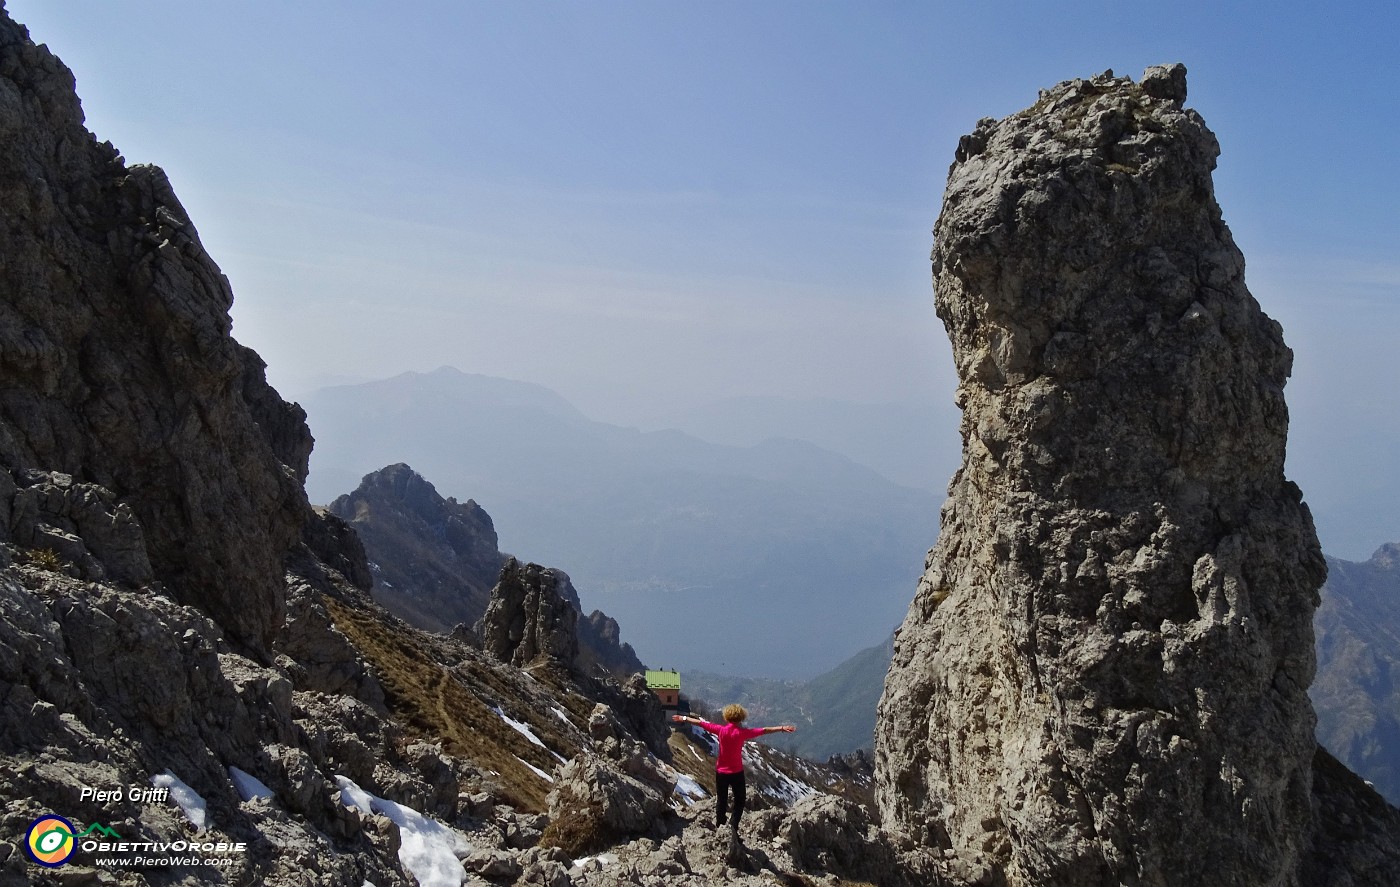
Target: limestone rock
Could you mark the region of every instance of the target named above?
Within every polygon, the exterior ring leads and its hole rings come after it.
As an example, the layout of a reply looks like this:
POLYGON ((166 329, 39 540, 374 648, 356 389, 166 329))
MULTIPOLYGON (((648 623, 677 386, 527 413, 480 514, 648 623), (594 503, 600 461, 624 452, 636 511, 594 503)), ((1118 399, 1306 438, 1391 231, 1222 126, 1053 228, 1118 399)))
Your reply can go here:
POLYGON ((588 755, 574 758, 558 771, 556 785, 549 795, 550 830, 546 833, 546 839, 572 855, 597 851, 628 836, 649 834, 658 828, 668 809, 665 796, 653 786, 623 772, 614 764, 600 757, 588 755))
POLYGON ((837 874, 844 878, 892 887, 902 884, 925 887, 953 883, 946 866, 932 857, 900 859, 898 851, 879 830, 865 809, 849 801, 828 795, 817 795, 797 803, 780 825, 780 832, 794 861, 805 868, 837 874))
POLYGON ((105 509, 115 526, 73 531, 33 515, 39 544, 67 549, 87 576, 99 562, 122 581, 140 584, 148 579, 133 527, 139 525, 150 574, 178 599, 209 612, 238 641, 265 646, 282 623, 282 555, 297 539, 307 506, 302 487, 311 440, 299 408, 283 403, 265 382, 262 362, 230 336, 231 286, 201 245, 195 229, 159 168, 127 165, 112 147, 87 133, 70 71, 7 16, 0 16, 0 177, 7 184, 0 195, 0 362, 0 467, 68 476, 82 490, 107 490, 66 517, 80 525, 105 509), (85 560, 74 538, 93 556, 85 560))
POLYGON ((373 584, 373 578, 363 542, 354 528, 341 518, 325 509, 313 507, 302 529, 301 539, 306 548, 315 559, 339 573, 348 582, 360 591, 369 591, 373 584))
POLYGON ((287 620, 277 646, 277 651, 287 657, 289 669, 299 689, 325 693, 351 695, 377 708, 383 708, 383 691, 378 680, 349 640, 333 623, 317 592, 305 578, 291 575, 287 584, 287 620))
POLYGON ((1214 201, 1211 174, 1220 147, 1197 113, 1184 107, 1185 68, 1151 69, 1142 84, 1107 74, 1045 90, 1033 107, 1000 121, 984 120, 958 147, 937 225, 932 259, 938 312, 951 338, 959 380, 963 458, 942 513, 942 530, 897 640, 876 727, 877 791, 884 825, 926 846, 983 854, 1010 884, 1297 883, 1313 817, 1312 615, 1325 569, 1308 510, 1283 472, 1287 417, 1282 390, 1292 364, 1278 324, 1264 315, 1244 284, 1244 262, 1214 201))
POLYGON ((600 610, 595 609, 578 622, 579 643, 578 666, 586 672, 596 674, 608 674, 621 680, 645 671, 645 667, 639 659, 631 645, 621 640, 621 630, 617 621, 600 610))
POLYGON ((532 564, 523 564, 511 557, 503 568, 485 613, 476 626, 483 650, 501 661, 521 666, 542 658, 568 666, 573 663, 578 651, 577 621, 579 614, 578 607, 561 594, 561 589, 567 586, 567 578, 558 571, 532 564))
MULTIPOLYGON (((413 625, 469 640, 470 634, 455 627, 480 622, 491 600, 492 591, 509 556, 501 553, 492 519, 475 501, 443 498, 429 481, 401 462, 364 476, 358 489, 333 501, 328 510, 356 530, 373 565, 373 593, 375 600, 413 625)), ((571 665, 585 673, 622 679, 645 670, 631 646, 621 641, 619 623, 597 609, 583 618, 578 594, 565 573, 555 570, 555 589, 580 614, 575 618, 578 652, 571 665)))
POLYGON ((1395 873, 1400 870, 1400 809, 1390 804, 1323 749, 1319 748, 1314 762, 1313 797, 1313 828, 1310 851, 1299 874, 1299 882, 1308 885, 1386 885, 1394 883, 1395 873))
POLYGON ((29 469, 17 472, 18 483, 9 478, 0 488, 0 498, 10 493, 6 508, 9 517, 0 526, 0 539, 7 538, 17 546, 37 551, 51 551, 62 561, 73 566, 81 577, 91 580, 106 579, 129 586, 147 585, 153 578, 142 530, 128 505, 116 503, 112 493, 96 484, 76 483, 70 475, 29 469))
POLYGON ((644 674, 635 674, 623 683, 621 696, 613 698, 616 713, 627 727, 656 755, 664 760, 671 760, 671 755, 668 742, 670 732, 665 712, 661 707, 656 694, 647 688, 644 674))

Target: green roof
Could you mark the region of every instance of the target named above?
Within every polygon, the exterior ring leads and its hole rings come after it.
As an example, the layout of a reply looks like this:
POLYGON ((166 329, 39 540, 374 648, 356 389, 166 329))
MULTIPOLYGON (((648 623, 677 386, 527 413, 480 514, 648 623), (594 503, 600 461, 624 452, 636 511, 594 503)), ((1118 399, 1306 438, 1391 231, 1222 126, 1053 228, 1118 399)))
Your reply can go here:
POLYGON ((649 689, 680 689, 680 675, 679 671, 659 670, 646 670, 646 684, 649 689))

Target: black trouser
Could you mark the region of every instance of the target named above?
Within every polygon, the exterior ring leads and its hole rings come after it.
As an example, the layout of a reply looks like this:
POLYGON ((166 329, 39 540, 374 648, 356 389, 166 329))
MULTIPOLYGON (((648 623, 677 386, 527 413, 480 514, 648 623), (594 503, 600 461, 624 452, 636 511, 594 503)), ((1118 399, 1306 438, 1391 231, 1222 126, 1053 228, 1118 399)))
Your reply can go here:
POLYGON ((716 819, 717 825, 721 826, 725 824, 729 792, 732 787, 734 794, 734 810, 732 818, 732 828, 737 830, 740 818, 744 810, 746 798, 746 790, 745 775, 743 771, 735 773, 716 773, 716 783, 718 796, 716 810, 716 819))

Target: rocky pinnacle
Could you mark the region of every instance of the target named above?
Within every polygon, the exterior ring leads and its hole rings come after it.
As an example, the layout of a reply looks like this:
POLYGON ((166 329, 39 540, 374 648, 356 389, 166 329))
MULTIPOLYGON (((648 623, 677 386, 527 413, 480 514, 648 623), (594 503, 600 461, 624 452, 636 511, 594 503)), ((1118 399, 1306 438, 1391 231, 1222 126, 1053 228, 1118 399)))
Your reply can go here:
POLYGON ((1106 74, 1060 84, 1006 120, 984 120, 959 144, 935 232, 932 260, 938 313, 951 339, 958 374, 963 458, 942 513, 942 529, 898 638, 880 709, 876 747, 879 803, 884 826, 924 843, 980 855, 1010 884, 1294 883, 1309 839, 1315 718, 1306 693, 1314 668, 1312 618, 1326 570, 1308 510, 1283 471, 1288 418, 1282 391, 1293 360, 1278 324, 1265 315, 1244 284, 1244 264, 1212 193, 1218 141, 1186 101, 1184 66, 1149 68, 1140 83, 1106 74))

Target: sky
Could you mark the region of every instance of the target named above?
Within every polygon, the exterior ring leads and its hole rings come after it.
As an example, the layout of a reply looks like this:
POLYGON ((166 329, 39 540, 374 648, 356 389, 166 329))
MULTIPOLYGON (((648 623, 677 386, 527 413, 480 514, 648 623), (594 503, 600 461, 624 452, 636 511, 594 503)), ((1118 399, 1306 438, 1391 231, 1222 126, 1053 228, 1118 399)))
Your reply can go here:
POLYGON ((954 387, 949 345, 934 312, 927 253, 956 140, 984 116, 1001 117, 1034 103, 1038 89, 1107 70, 1137 78, 1148 65, 1180 61, 1189 67, 1189 100, 1222 141, 1216 196, 1248 263, 1247 284, 1295 349, 1289 474, 1305 489, 1327 552, 1358 561, 1400 534, 1400 419, 1396 340, 1400 327, 1400 58, 1400 5, 1393 2, 896 2, 260 2, 9 0, 6 8, 74 71, 90 129, 134 162, 163 166, 211 254, 233 282, 235 335, 269 362, 269 379, 289 399, 330 384, 448 366, 548 385, 597 419, 632 425, 719 397, 759 395, 947 405, 954 387))

